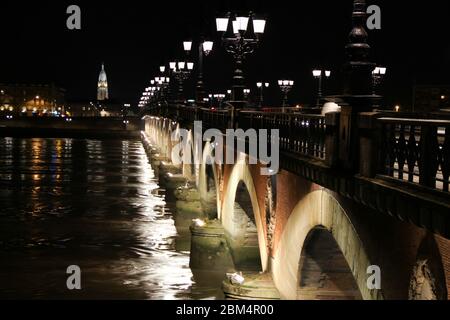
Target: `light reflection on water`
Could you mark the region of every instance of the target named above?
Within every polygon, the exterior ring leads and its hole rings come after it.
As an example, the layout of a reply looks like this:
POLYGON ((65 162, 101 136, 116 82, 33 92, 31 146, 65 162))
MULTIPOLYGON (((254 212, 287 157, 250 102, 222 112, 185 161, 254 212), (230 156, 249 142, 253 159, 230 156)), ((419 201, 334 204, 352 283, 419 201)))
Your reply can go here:
POLYGON ((21 139, 0 138, 0 298, 93 299, 208 299, 220 297, 220 274, 193 274, 189 267, 189 252, 175 250, 188 247, 184 241, 189 241, 189 236, 177 234, 172 213, 164 199, 164 190, 160 189, 141 143, 136 140, 21 139), (66 287, 66 268, 70 265, 79 265, 82 271, 82 291, 68 291, 66 287))

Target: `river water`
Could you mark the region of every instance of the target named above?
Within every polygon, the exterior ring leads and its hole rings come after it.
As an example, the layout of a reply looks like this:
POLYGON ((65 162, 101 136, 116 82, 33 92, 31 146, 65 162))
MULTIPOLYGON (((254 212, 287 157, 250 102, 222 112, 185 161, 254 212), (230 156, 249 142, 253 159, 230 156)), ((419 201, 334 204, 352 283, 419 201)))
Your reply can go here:
POLYGON ((160 188, 141 142, 137 140, 40 139, 0 138, 0 298, 5 299, 198 299, 212 299, 221 298, 220 285, 220 275, 192 271, 189 267, 189 235, 177 232, 174 221, 173 205, 165 201, 165 191, 160 188), (81 270, 81 290, 67 290, 66 281, 69 276, 66 272, 70 265, 78 265, 81 270))

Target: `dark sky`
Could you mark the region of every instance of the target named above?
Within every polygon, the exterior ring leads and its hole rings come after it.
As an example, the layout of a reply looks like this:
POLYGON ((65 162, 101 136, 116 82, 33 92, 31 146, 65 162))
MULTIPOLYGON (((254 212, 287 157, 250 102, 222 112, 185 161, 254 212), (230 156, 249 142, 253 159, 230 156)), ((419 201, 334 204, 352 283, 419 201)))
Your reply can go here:
MULTIPOLYGON (((101 62, 105 62, 112 97, 136 103, 142 90, 156 74, 160 64, 182 55, 182 41, 189 37, 194 39, 202 33, 217 39, 214 29, 216 13, 231 10, 250 10, 266 14, 268 18, 267 30, 260 48, 247 62, 245 69, 250 89, 255 90, 255 82, 260 79, 272 81, 272 87, 268 94, 273 102, 280 98, 274 81, 280 78, 291 78, 297 82, 291 97, 292 102, 310 102, 315 93, 316 84, 311 74, 312 68, 321 65, 332 70, 335 76, 327 83, 327 93, 339 93, 338 74, 345 58, 344 49, 351 23, 352 0, 294 1, 192 1, 78 1, 17 1, 1 0, 0 5, 0 83, 36 83, 53 82, 67 89, 69 98, 94 99, 96 92, 96 83, 101 62), (78 4, 82 10, 82 31, 69 31, 66 27, 66 7, 71 4, 78 4)), ((429 0, 424 2, 397 0, 371 0, 368 4, 378 4, 382 9, 382 31, 370 31, 373 61, 389 67, 384 89, 389 103, 410 104, 413 82, 424 84, 435 83, 450 84, 450 2, 446 0, 429 0)), ((232 75, 232 60, 216 42, 215 50, 205 62, 205 73, 210 92, 224 92, 230 84, 232 75)))

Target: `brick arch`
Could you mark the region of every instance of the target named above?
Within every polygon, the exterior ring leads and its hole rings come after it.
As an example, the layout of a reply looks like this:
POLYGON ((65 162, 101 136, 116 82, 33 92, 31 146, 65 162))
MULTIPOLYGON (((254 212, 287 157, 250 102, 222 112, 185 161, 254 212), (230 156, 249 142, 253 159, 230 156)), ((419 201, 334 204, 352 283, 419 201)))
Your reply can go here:
MULTIPOLYGON (((183 153, 182 160, 183 164, 182 167, 183 175, 187 178, 191 180, 195 179, 196 173, 195 165, 196 161, 195 159, 196 155, 194 144, 194 140, 192 132, 192 130, 189 130, 188 133, 187 142, 183 144, 183 153)), ((180 137, 178 140, 180 141, 180 137)))
POLYGON ((218 220, 221 216, 220 199, 219 193, 220 189, 220 180, 219 173, 217 171, 217 166, 213 163, 208 165, 208 159, 212 159, 212 155, 213 149, 210 141, 207 141, 203 149, 202 158, 200 164, 198 179, 198 188, 200 196, 202 203, 207 203, 211 201, 209 192, 208 191, 208 182, 207 167, 210 166, 212 167, 213 176, 215 187, 216 195, 215 193, 216 205, 216 212, 218 220))
POLYGON ((157 143, 160 147, 161 153, 166 157, 170 159, 171 158, 172 144, 172 137, 173 125, 171 120, 169 119, 162 119, 162 121, 160 121, 160 124, 158 129, 159 133, 157 136, 157 143))
POLYGON ((325 190, 319 190, 310 193, 301 200, 294 209, 286 224, 273 260, 272 267, 273 280, 283 299, 293 300, 297 298, 297 289, 299 281, 299 266, 301 254, 307 238, 311 231, 319 227, 324 228, 330 232, 344 256, 353 275, 364 300, 382 299, 381 292, 367 289, 367 267, 371 265, 364 246, 353 225, 344 210, 333 196, 325 190))
POLYGON ((445 269, 444 262, 444 255, 442 254, 443 242, 447 242, 447 241, 437 236, 428 233, 422 241, 417 252, 416 262, 412 269, 409 288, 408 297, 411 300, 448 300, 448 281, 449 276, 445 269))
POLYGON ((238 232, 234 222, 236 193, 239 185, 242 181, 244 183, 250 196, 257 229, 259 250, 261 259, 261 267, 262 271, 266 271, 268 266, 268 255, 267 242, 263 225, 261 212, 259 206, 256 190, 250 170, 246 160, 241 158, 234 166, 227 183, 222 202, 221 219, 222 224, 228 236, 232 238, 238 236, 237 232, 238 232))

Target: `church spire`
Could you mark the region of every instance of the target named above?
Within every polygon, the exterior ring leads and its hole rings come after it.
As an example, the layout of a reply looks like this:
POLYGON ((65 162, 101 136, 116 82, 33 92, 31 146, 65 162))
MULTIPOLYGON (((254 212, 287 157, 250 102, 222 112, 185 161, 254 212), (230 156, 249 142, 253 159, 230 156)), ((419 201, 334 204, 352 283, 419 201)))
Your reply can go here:
POLYGON ((108 87, 108 83, 106 74, 104 66, 104 63, 102 63, 102 67, 99 76, 97 90, 97 100, 100 101, 108 100, 109 98, 108 87))

